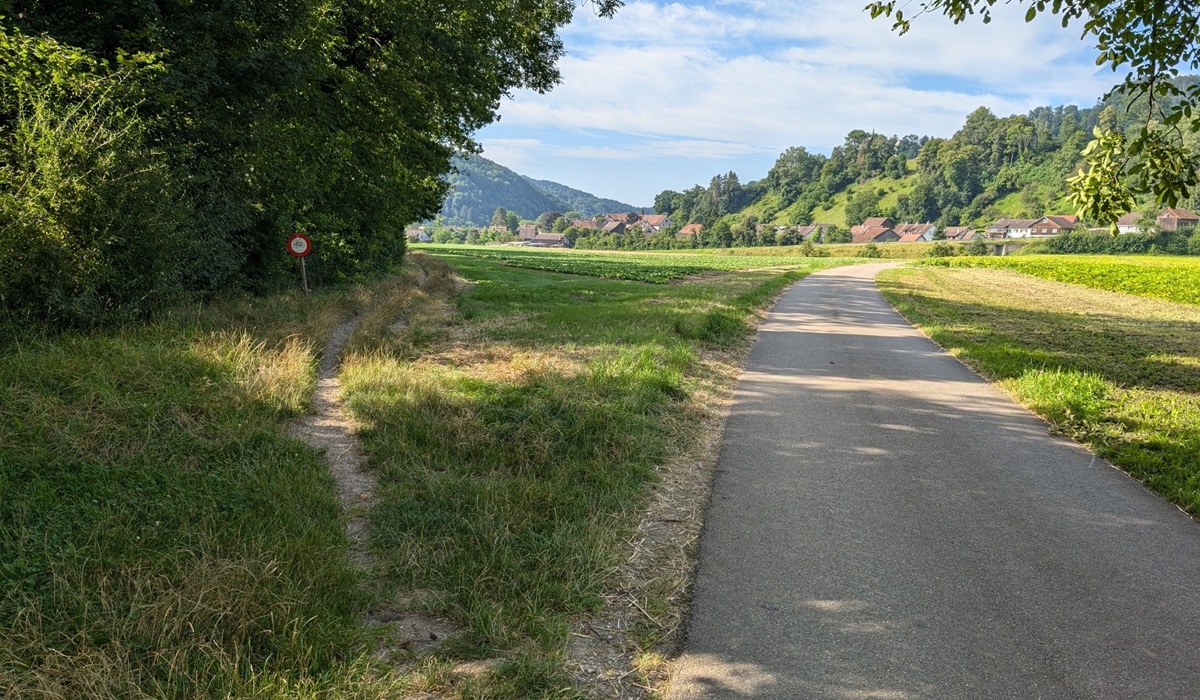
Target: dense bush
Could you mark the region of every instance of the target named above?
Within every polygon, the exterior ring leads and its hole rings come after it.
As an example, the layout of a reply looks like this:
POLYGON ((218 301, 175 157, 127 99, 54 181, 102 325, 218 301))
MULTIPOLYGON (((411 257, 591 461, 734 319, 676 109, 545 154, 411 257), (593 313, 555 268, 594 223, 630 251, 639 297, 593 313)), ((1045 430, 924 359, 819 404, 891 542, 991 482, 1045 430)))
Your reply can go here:
POLYGON ((0 111, 7 124, 0 147, 0 305, 18 317, 49 320, 59 325, 86 325, 106 315, 138 313, 170 297, 180 289, 180 274, 172 259, 178 255, 181 211, 172 198, 170 176, 162 156, 147 147, 144 123, 128 105, 147 69, 134 65, 111 71, 82 52, 45 38, 0 34, 0 111))
POLYGON ((1140 233, 1115 235, 1105 232, 1073 232, 1036 242, 1027 247, 1026 252, 1056 254, 1068 253, 1083 254, 1122 254, 1153 253, 1183 255, 1189 253, 1189 241, 1186 233, 1163 231, 1151 234, 1140 233))
POLYGON ((143 312, 182 292, 205 294, 231 288, 265 291, 292 279, 293 262, 283 249, 287 234, 303 230, 315 244, 307 265, 311 281, 360 279, 389 269, 405 254, 404 226, 438 211, 453 154, 474 149, 473 132, 494 119, 499 97, 521 86, 544 91, 559 79, 555 64, 563 49, 556 30, 571 19, 574 4, 560 0, 502 3, 468 0, 433 6, 418 0, 232 0, 120 3, 101 9, 91 0, 17 0, 0 18, 0 321, 37 320, 59 326, 88 326, 143 312))

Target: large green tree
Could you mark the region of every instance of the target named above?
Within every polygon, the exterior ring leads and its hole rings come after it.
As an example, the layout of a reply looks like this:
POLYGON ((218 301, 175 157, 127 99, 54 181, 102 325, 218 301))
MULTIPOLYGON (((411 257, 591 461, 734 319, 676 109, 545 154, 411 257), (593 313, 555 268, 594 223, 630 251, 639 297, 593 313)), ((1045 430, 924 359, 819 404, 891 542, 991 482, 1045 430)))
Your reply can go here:
MULTIPOLYGON (((1185 0, 1017 0, 1028 5, 1026 22, 1047 12, 1058 17, 1065 29, 1076 19, 1082 22, 1083 36, 1093 39, 1097 52, 1097 65, 1107 65, 1115 71, 1127 71, 1124 80, 1112 93, 1145 105, 1145 121, 1129 134, 1096 127, 1093 140, 1083 151, 1087 167, 1070 179, 1072 197, 1081 215, 1100 222, 1113 222, 1121 214, 1132 209, 1137 195, 1149 195, 1171 207, 1186 199, 1200 180, 1200 155, 1186 132, 1199 133, 1200 83, 1180 89, 1175 82, 1181 67, 1194 71, 1200 68, 1200 3, 1185 0)), ((973 15, 988 23, 995 0, 927 0, 919 4, 917 14, 942 13, 958 24, 973 15)), ((894 20, 894 28, 903 33, 911 27, 911 14, 894 0, 881 0, 865 6, 873 17, 888 16, 894 20)))
MULTIPOLYGON (((319 279, 349 279, 386 270, 404 253, 403 225, 433 215, 440 207, 453 154, 479 150, 471 135, 495 118, 500 98, 518 88, 546 91, 560 79, 556 64, 564 49, 557 31, 573 17, 572 0, 161 0, 0 0, 0 249, 43 251, 21 265, 39 267, 38 275, 19 275, 10 260, 0 281, 0 309, 70 323, 87 323, 96 317, 86 309, 129 308, 168 289, 204 291, 233 287, 268 288, 287 276, 289 262, 281 242, 293 230, 308 232, 315 245, 309 273, 319 279), (91 215, 62 215, 86 208, 153 225, 121 226, 119 251, 110 250, 114 222, 98 225, 91 215), (86 133, 112 133, 92 151, 104 162, 89 165, 80 158, 86 133), (172 252, 152 265, 134 265, 141 247, 172 252), (138 184, 131 196, 112 184, 122 179, 138 184), (68 183, 45 183, 48 176, 65 171, 68 183), (32 198, 30 183, 43 183, 42 194, 32 198), (33 309, 25 299, 54 299, 33 309), (132 276, 141 284, 113 285, 132 276), (77 135, 75 145, 55 134, 77 135)), ((597 12, 611 14, 617 4, 597 2, 597 12)))

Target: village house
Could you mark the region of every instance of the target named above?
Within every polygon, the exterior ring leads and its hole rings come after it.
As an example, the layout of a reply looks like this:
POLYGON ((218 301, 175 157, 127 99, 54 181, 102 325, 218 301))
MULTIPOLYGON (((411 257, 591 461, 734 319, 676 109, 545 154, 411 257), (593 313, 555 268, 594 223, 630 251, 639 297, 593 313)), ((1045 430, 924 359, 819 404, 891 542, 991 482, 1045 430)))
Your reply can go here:
POLYGON ((1138 212, 1130 212, 1119 217, 1116 223, 1119 234, 1128 234, 1141 232, 1139 224, 1142 214, 1138 212))
POLYGON ((697 236, 703 232, 703 225, 698 223, 691 223, 682 226, 676 235, 676 239, 685 239, 691 236, 697 236))
POLYGON ((518 240, 527 241, 533 240, 537 236, 538 232, 536 225, 520 225, 518 228, 518 240))
POLYGON ((1176 208, 1167 208, 1157 216, 1157 223, 1160 228, 1165 231, 1176 231, 1195 228, 1200 225, 1200 217, 1187 210, 1176 208))
POLYGON ((538 233, 526 245, 533 247, 568 247, 568 243, 565 234, 549 233, 538 233))
MULTIPOLYGON (((1166 208, 1156 217, 1155 224, 1164 231, 1175 231, 1191 229, 1200 226, 1200 217, 1187 210, 1178 208, 1166 208)), ((1120 216, 1116 222, 1118 233, 1123 234, 1138 233, 1142 232, 1140 224, 1144 214, 1140 212, 1131 212, 1120 216)))
POLYGON ((601 227, 594 219, 580 218, 570 220, 570 226, 579 229, 597 229, 601 227))
POLYGON ((432 242, 431 236, 422 228, 410 228, 405 231, 406 238, 409 242, 420 243, 428 243, 432 242))
POLYGON ((626 228, 626 223, 623 221, 615 220, 606 222, 601 229, 604 233, 615 233, 620 234, 625 232, 626 228))
POLYGON ((793 229, 798 240, 803 241, 813 241, 817 236, 817 234, 821 234, 822 240, 826 232, 833 228, 833 224, 825 223, 814 224, 798 226, 793 229))
POLYGON ((892 227, 878 226, 857 226, 852 229, 852 243, 882 243, 899 241, 899 237, 892 227), (858 229, 858 232, 854 233, 854 229, 858 229))
POLYGON ((860 226, 865 229, 866 228, 878 227, 894 229, 895 225, 894 221, 887 217, 871 217, 864 220, 864 221, 860 226))
POLYGON ((1053 236, 1074 230, 1077 225, 1077 217, 1073 215, 1050 215, 1039 218, 1033 221, 1030 227, 1031 231, 1030 236, 1038 237, 1053 236))
POLYGON ((639 221, 640 215, 632 211, 627 213, 606 213, 602 215, 604 224, 619 222, 627 226, 639 221))
POLYGON ((944 239, 948 241, 967 241, 987 238, 982 233, 974 230, 970 227, 964 226, 948 226, 943 229, 944 239))
POLYGON ((645 236, 650 236, 663 232, 661 231, 671 225, 669 215, 644 215, 640 216, 638 220, 633 223, 632 226, 639 228, 645 236))
POLYGON ((934 224, 930 223, 904 223, 893 227, 894 231, 899 237, 899 242, 924 242, 933 240, 937 230, 934 224))
POLYGON ((1001 218, 988 227, 989 238, 1020 238, 1029 237, 1032 233, 1032 229, 1035 219, 1021 219, 1001 218))

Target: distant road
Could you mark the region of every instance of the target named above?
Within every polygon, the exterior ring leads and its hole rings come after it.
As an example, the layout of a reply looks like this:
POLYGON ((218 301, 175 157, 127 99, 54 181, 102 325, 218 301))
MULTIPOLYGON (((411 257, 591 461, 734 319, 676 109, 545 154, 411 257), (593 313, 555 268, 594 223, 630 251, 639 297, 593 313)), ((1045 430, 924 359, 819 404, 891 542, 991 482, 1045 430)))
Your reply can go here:
POLYGON ((735 393, 704 531, 688 635, 672 686, 672 700, 735 698, 914 700, 940 698, 1036 700, 1200 698, 1200 525, 1081 447, 1048 434, 1047 425, 970 372, 901 319, 874 289, 873 276, 886 265, 863 265, 815 273, 790 289, 764 324, 735 393))

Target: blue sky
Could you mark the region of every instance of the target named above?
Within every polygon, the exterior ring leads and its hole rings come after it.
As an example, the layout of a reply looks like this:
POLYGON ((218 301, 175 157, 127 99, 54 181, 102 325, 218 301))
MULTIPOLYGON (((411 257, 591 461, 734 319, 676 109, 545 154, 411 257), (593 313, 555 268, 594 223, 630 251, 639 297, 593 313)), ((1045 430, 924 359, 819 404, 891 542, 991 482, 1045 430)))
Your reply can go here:
POLYGON ((562 33, 568 54, 559 63, 564 82, 545 95, 522 91, 501 102, 500 120, 476 134, 486 157, 530 177, 549 180, 639 206, 649 206, 659 191, 706 183, 715 174, 734 170, 744 182, 763 177, 785 147, 796 145, 827 154, 853 128, 889 134, 952 135, 969 112, 982 105, 1001 116, 1025 112, 1039 105, 1091 104, 1120 77, 1094 65, 1095 52, 1075 28, 1064 30, 1055 16, 1024 23, 1025 6, 997 4, 991 24, 973 20, 957 26, 941 15, 920 16, 904 37, 891 31, 888 19, 873 20, 861 9, 867 0, 823 3, 800 0, 718 0, 710 2, 656 2, 633 0, 610 21, 596 17, 585 2, 562 33))

